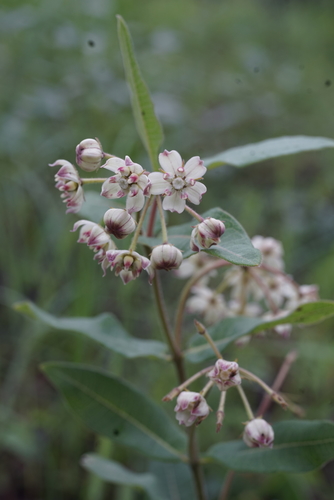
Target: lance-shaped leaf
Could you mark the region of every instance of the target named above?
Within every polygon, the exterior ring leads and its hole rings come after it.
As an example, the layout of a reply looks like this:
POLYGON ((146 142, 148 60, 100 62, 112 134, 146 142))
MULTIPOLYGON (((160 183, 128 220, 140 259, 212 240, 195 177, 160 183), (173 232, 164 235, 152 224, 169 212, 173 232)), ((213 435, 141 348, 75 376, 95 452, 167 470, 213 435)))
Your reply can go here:
MULTIPOLYGON (((214 341, 221 353, 230 343, 235 341, 242 336, 266 330, 280 324, 310 325, 324 320, 334 315, 334 301, 319 301, 304 304, 298 307, 295 311, 288 313, 285 317, 272 321, 266 321, 261 318, 241 317, 227 318, 209 329, 209 332, 214 341)), ((211 358, 213 355, 212 349, 205 341, 202 336, 195 335, 191 342, 191 346, 185 353, 188 360, 195 363, 211 358)))
POLYGON ((273 449, 257 448, 247 448, 243 441, 235 441, 216 444, 208 450, 207 455, 211 460, 223 464, 229 468, 239 471, 245 471, 262 473, 277 472, 299 473, 314 470, 334 458, 334 423, 326 420, 316 421, 283 421, 273 426, 275 435, 274 445, 273 449))
POLYGON ((133 338, 124 328, 116 317, 110 313, 105 313, 92 318, 87 317, 67 318, 62 318, 54 316, 44 311, 31 302, 27 301, 14 304, 14 308, 18 311, 51 327, 56 329, 81 333, 115 352, 119 353, 128 358, 146 357, 161 358, 166 359, 167 354, 167 345, 159 341, 133 338))
MULTIPOLYGON (((231 215, 227 212, 219 208, 215 208, 206 212, 202 215, 204 218, 209 217, 215 218, 224 222, 226 230, 221 238, 221 242, 217 245, 215 245, 208 249, 202 250, 210 255, 223 259, 231 263, 244 266, 258 266, 261 262, 261 252, 253 247, 252 243, 246 232, 239 222, 231 215)), ((183 257, 186 258, 195 253, 190 248, 190 236, 194 225, 199 223, 194 219, 188 223, 168 228, 168 241, 180 249, 183 253, 183 257)), ((142 243, 152 247, 161 244, 161 238, 152 238, 142 237, 138 240, 142 243)))
POLYGON ((183 453, 186 447, 186 436, 160 407, 137 389, 121 379, 104 371, 78 364, 64 363, 47 363, 42 365, 42 369, 61 393, 70 409, 94 432, 106 436, 119 444, 124 445, 150 457, 160 460, 172 461, 187 460, 183 453))
POLYGON ((121 16, 117 16, 118 22, 118 36, 125 70, 126 78, 130 88, 132 105, 136 125, 138 132, 147 151, 154 170, 159 170, 158 157, 158 149, 162 142, 163 138, 163 134, 161 125, 155 114, 153 103, 150 96, 149 91, 142 77, 139 66, 136 60, 130 33, 126 23, 121 16))
POLYGON ((106 459, 94 454, 87 454, 81 458, 81 464, 84 468, 106 481, 114 484, 127 486, 136 489, 145 491, 148 496, 151 500, 168 500, 162 488, 157 479, 152 473, 136 473, 127 469, 117 462, 106 459))
POLYGON ((210 169, 226 164, 238 167, 242 167, 276 157, 315 150, 334 147, 334 140, 329 138, 301 136, 286 136, 262 141, 257 143, 232 148, 216 155, 203 160, 205 165, 210 169))

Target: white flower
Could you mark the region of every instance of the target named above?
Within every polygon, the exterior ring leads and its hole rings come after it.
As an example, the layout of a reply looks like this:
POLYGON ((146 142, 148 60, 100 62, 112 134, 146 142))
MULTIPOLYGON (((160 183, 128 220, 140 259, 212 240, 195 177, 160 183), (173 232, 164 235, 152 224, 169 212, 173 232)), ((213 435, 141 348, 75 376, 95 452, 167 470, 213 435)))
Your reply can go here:
POLYGON ((252 447, 258 447, 262 448, 265 447, 272 448, 274 439, 274 432, 271 426, 264 419, 260 418, 256 418, 248 422, 244 430, 243 439, 247 446, 252 447))
POLYGON ((197 182, 206 172, 206 168, 198 156, 191 158, 184 164, 179 153, 175 150, 169 151, 166 150, 159 155, 159 162, 163 171, 150 173, 148 177, 151 184, 150 189, 150 193, 154 195, 165 195, 163 202, 163 209, 173 212, 183 213, 187 198, 192 203, 197 205, 200 203, 202 196, 207 190, 204 184, 197 182))
POLYGON ((132 162, 130 158, 126 155, 125 160, 115 157, 108 160, 102 167, 116 173, 116 174, 105 181, 102 186, 102 196, 112 199, 119 198, 127 196, 126 204, 126 208, 130 213, 139 211, 143 208, 145 201, 144 191, 148 184, 148 178, 145 174, 143 168, 138 164, 132 162))
POLYGON ((84 201, 84 193, 82 188, 82 184, 77 170, 69 161, 59 159, 54 163, 49 166, 61 166, 60 170, 55 174, 56 188, 62 192, 61 197, 67 205, 67 209, 66 213, 77 213, 80 209, 84 201))
POLYGON ((142 270, 144 270, 148 273, 149 277, 149 282, 151 283, 154 276, 154 272, 151 266, 150 260, 134 251, 124 250, 111 250, 107 252, 107 257, 110 263, 111 268, 115 270, 115 275, 120 276, 124 284, 126 284, 135 279, 141 274, 142 270))
POLYGON ((105 230, 109 234, 113 234, 116 238, 121 239, 135 231, 136 225, 135 221, 127 211, 123 209, 109 209, 104 215, 104 222, 106 226, 105 230))
POLYGON ((187 312, 192 313, 198 314, 202 314, 205 324, 211 325, 216 323, 225 317, 226 317, 227 313, 225 301, 223 295, 214 293, 214 291, 207 287, 201 286, 191 288, 194 295, 187 300, 186 306, 187 312))
POLYGON ((100 142, 96 139, 85 139, 78 144, 76 148, 76 161, 79 166, 85 171, 90 172, 97 170, 100 166, 102 160, 104 156, 100 142))
POLYGON ((298 306, 309 302, 313 302, 319 300, 319 287, 316 285, 302 285, 298 287, 300 288, 295 288, 295 293, 291 295, 285 306, 289 310, 295 310, 298 306))
POLYGON ((210 410, 208 405, 205 399, 201 394, 194 392, 186 391, 182 391, 179 395, 177 399, 177 403, 174 410, 176 413, 176 418, 180 425, 184 425, 188 427, 195 423, 198 425, 200 423, 209 415, 210 410))
POLYGON ((154 269, 159 269, 170 270, 179 268, 183 260, 182 253, 178 248, 173 245, 168 243, 164 243, 164 244, 154 247, 152 251, 151 258, 151 263, 154 269))
MULTIPOLYGON (((179 269, 175 270, 174 273, 178 278, 183 279, 191 277, 198 273, 202 268, 210 262, 212 262, 216 259, 204 252, 199 252, 192 255, 188 258, 184 259, 179 269)), ((217 271, 218 270, 214 269, 203 276, 197 282, 197 286, 206 286, 211 278, 217 275, 217 271)))
POLYGON ((242 384, 241 383, 241 378, 239 372, 239 367, 238 363, 234 362, 227 361, 222 359, 218 359, 215 364, 214 368, 207 374, 211 381, 215 382, 217 386, 220 391, 226 391, 228 388, 242 384))
POLYGON ((110 237, 101 226, 97 224, 87 220, 80 220, 75 223, 72 231, 76 231, 82 225, 79 235, 78 243, 86 243, 90 249, 92 249, 96 254, 93 258, 100 263, 105 276, 106 269, 109 267, 110 263, 107 257, 106 252, 115 248, 115 244, 113 242, 110 237))
POLYGON ((284 268, 283 254, 284 254, 282 243, 275 239, 270 237, 256 236, 252 238, 252 242, 254 247, 261 251, 263 259, 261 263, 265 265, 279 270, 283 270, 284 268))
POLYGON ((199 224, 195 226, 191 234, 190 247, 193 251, 199 252, 201 248, 209 248, 213 245, 220 243, 220 238, 225 231, 225 226, 223 222, 219 220, 210 217, 205 219, 199 224))

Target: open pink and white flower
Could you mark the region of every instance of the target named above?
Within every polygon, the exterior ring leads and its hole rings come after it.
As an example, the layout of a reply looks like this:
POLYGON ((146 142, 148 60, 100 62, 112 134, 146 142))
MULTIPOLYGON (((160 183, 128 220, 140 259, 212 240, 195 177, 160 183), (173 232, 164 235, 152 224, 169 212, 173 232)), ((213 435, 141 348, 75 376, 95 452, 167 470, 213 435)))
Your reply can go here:
POLYGON ((81 243, 86 243, 90 249, 92 249, 95 253, 94 260, 98 260, 99 265, 100 263, 105 276, 107 268, 111 265, 106 255, 107 251, 113 250, 115 246, 114 242, 112 241, 110 237, 101 226, 97 224, 87 220, 80 220, 75 223, 72 231, 76 231, 81 225, 78 242, 81 243))
POLYGON ((163 209, 173 212, 183 213, 188 198, 191 203, 198 205, 200 203, 202 196, 207 190, 205 185, 197 181, 205 174, 207 169, 204 165, 202 160, 197 156, 190 158, 185 164, 178 152, 174 150, 170 151, 166 150, 159 155, 159 162, 163 172, 156 172, 150 173, 148 177, 151 184, 150 189, 150 194, 157 195, 165 195, 163 202, 163 209))
POLYGON ((215 383, 220 391, 226 391, 228 388, 242 384, 241 383, 241 379, 239 371, 239 367, 238 363, 225 360, 221 359, 218 359, 215 364, 214 368, 207 374, 211 381, 215 382, 215 383))
POLYGON ((176 418, 180 425, 184 425, 188 427, 195 423, 198 425, 200 423, 209 415, 210 410, 208 405, 204 397, 199 393, 188 391, 184 391, 179 394, 177 399, 177 403, 174 410, 176 413, 176 418))
POLYGON ((111 199, 119 198, 127 196, 126 204, 126 208, 130 214, 133 212, 138 212, 143 208, 145 201, 144 191, 148 184, 148 178, 143 168, 138 164, 132 162, 130 158, 126 155, 125 160, 117 157, 111 158, 101 167, 116 173, 103 183, 101 195, 111 199))
POLYGON ((124 284, 126 284, 135 279, 141 274, 142 270, 144 270, 148 273, 149 277, 149 282, 151 283, 154 276, 154 271, 151 266, 151 261, 147 258, 142 256, 135 251, 123 250, 111 250, 107 252, 107 257, 110 262, 111 268, 115 270, 115 275, 120 276, 124 284))
POLYGON ((60 170, 55 175, 56 188, 62 193, 60 198, 63 198, 63 202, 67 204, 67 209, 66 213, 77 213, 80 209, 84 201, 84 194, 82 186, 82 183, 77 170, 71 163, 65 160, 60 159, 49 166, 61 166, 60 170))

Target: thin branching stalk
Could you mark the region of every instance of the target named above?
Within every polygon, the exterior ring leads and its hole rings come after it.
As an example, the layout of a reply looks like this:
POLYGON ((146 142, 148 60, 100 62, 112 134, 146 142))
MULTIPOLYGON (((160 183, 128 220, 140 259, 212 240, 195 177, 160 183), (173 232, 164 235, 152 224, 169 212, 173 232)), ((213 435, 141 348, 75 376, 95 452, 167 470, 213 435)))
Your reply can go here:
POLYGON ((180 394, 180 393, 192 383, 205 374, 214 368, 214 366, 210 366, 203 369, 196 373, 191 377, 189 378, 183 383, 177 387, 176 387, 165 396, 162 400, 163 401, 170 401, 180 394))
POLYGON ((204 218, 194 210, 187 205, 185 205, 185 210, 196 219, 200 222, 203 222, 204 220, 204 218))
POLYGON ((188 452, 189 456, 190 464, 195 482, 197 493, 198 500, 206 500, 206 496, 204 486, 204 480, 202 468, 200 462, 199 456, 196 439, 196 429, 195 425, 192 425, 189 430, 189 445, 188 452))
POLYGON ((270 290, 263 280, 259 277, 255 270, 249 269, 248 271, 250 275, 262 290, 269 307, 274 314, 278 314, 279 310, 277 306, 273 300, 271 295, 270 290))
POLYGON ((151 201, 151 196, 146 203, 141 213, 141 215, 137 225, 137 227, 132 240, 129 248, 129 252, 134 251, 136 247, 139 236, 140 236, 143 223, 148 209, 150 205, 151 201))
POLYGON ((107 178, 81 178, 81 183, 84 184, 94 184, 106 182, 105 181, 109 179, 107 178))
POLYGON ((251 407, 245 393, 243 389, 239 384, 237 387, 240 396, 244 405, 249 420, 253 420, 254 419, 254 415, 252 411, 251 407))
POLYGON ((161 224, 162 238, 162 242, 164 243, 168 243, 168 237, 166 223, 162 206, 161 197, 157 195, 156 200, 159 211, 160 218, 161 224))

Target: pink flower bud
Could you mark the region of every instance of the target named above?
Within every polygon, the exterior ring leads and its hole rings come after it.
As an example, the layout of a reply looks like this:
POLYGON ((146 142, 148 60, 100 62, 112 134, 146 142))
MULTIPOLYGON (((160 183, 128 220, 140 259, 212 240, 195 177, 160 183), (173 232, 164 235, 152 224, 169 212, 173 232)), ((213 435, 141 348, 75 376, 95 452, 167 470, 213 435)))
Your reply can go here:
POLYGON ((113 234, 117 239, 122 239, 133 232, 134 232, 136 225, 135 221, 127 211, 123 209, 109 209, 104 215, 104 222, 106 226, 105 230, 109 234, 113 234))
POLYGON ((207 374, 211 381, 215 382, 218 387, 220 391, 226 391, 229 387, 236 386, 241 384, 241 378, 239 372, 239 367, 238 363, 234 362, 227 361, 222 359, 218 359, 215 364, 214 368, 207 374))
POLYGON ((77 170, 71 163, 65 160, 58 160, 49 166, 62 166, 55 176, 56 188, 62 193, 61 197, 68 207, 66 213, 77 213, 80 209, 84 201, 84 193, 82 187, 82 183, 77 170))
POLYGON ((183 259, 181 251, 173 245, 168 243, 163 244, 155 247, 152 252, 151 257, 151 262, 152 266, 156 269, 163 269, 167 270, 178 269, 181 264, 183 259))
POLYGON ((264 419, 260 418, 256 418, 248 422, 244 430, 243 439, 247 446, 252 447, 261 447, 259 448, 267 447, 272 448, 274 439, 274 432, 270 424, 267 423, 264 419))
POLYGON ((149 282, 151 283, 154 276, 154 272, 152 268, 150 260, 134 251, 124 250, 111 250, 105 253, 110 263, 111 268, 115 270, 115 275, 120 276, 124 284, 126 284, 135 279, 141 274, 142 270, 145 270, 149 275, 149 282))
POLYGON ((177 399, 177 403, 174 409, 176 413, 176 418, 179 422, 180 425, 184 425, 187 427, 191 426, 193 423, 200 424, 209 414, 210 409, 205 399, 201 394, 194 392, 186 391, 182 391, 179 395, 177 399))
POLYGON ((100 166, 102 160, 104 156, 100 142, 96 139, 85 139, 78 144, 76 148, 76 162, 84 171, 91 172, 97 170, 100 166))
POLYGON ((224 234, 225 230, 225 226, 223 222, 219 220, 210 217, 205 219, 199 224, 195 226, 193 230, 191 235, 190 246, 193 251, 200 251, 201 248, 210 248, 211 246, 220 242, 220 237, 224 234))

